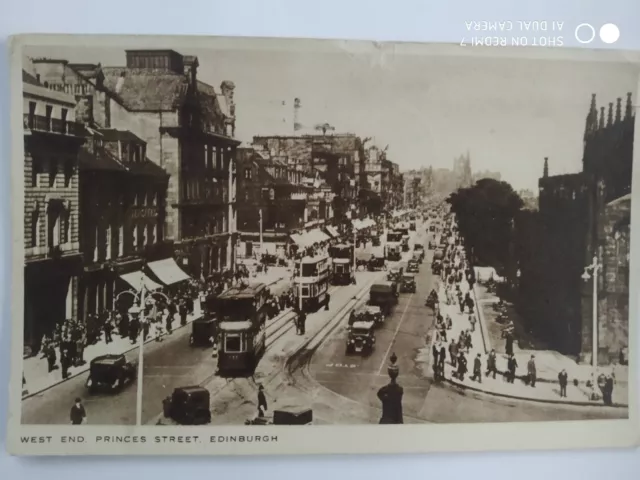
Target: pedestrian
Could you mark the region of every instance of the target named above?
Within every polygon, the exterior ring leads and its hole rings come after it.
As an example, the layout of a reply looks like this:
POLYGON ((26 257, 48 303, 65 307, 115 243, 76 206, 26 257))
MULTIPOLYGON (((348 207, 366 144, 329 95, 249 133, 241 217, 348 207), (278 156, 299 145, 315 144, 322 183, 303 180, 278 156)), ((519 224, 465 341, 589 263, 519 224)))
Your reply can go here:
POLYGON ((514 383, 515 378, 516 374, 516 370, 518 365, 515 357, 513 353, 509 356, 508 363, 508 374, 507 381, 510 383, 514 383))
POLYGON ((487 377, 492 374, 494 379, 496 378, 497 368, 496 357, 496 353, 494 349, 492 349, 487 359, 487 368, 486 375, 487 377))
POLYGON ((602 390, 603 396, 603 401, 605 405, 610 406, 613 404, 612 399, 612 395, 614 386, 614 382, 612 374, 607 374, 605 378, 605 382, 603 392, 602 390))
POLYGON ((103 323, 103 328, 105 336, 105 343, 108 344, 112 342, 112 332, 114 328, 113 322, 111 313, 110 315, 109 313, 105 318, 104 325, 103 323))
POLYGON ((86 411, 84 407, 80 398, 79 397, 75 399, 75 402, 70 411, 70 420, 72 425, 79 425, 83 423, 86 423, 87 419, 86 411))
POLYGON ((465 335, 465 347, 467 350, 467 352, 473 348, 472 339, 471 333, 470 330, 466 330, 465 335))
POLYGON ((306 314, 303 310, 302 312, 301 310, 299 318, 300 326, 300 335, 304 335, 306 331, 306 314))
POLYGON ((52 341, 48 339, 45 339, 45 345, 43 351, 44 357, 46 357, 48 366, 48 372, 52 372, 53 370, 57 369, 56 362, 57 361, 55 348, 52 341))
POLYGON ((563 369, 558 375, 558 380, 560 388, 560 396, 566 398, 566 394, 568 381, 568 375, 565 369, 563 369))
POLYGON ((458 366, 457 375, 459 380, 462 381, 464 380, 464 377, 467 371, 467 361, 465 357, 463 352, 462 351, 459 353, 458 362, 458 366))
POLYGON ((260 385, 258 391, 258 417, 264 417, 267 410, 267 402, 266 397, 264 393, 264 389, 263 385, 260 385))
POLYGON ((172 306, 172 302, 170 302, 167 306, 163 313, 166 315, 165 320, 165 330, 169 336, 172 332, 172 324, 173 318, 172 313, 173 309, 172 306))
POLYGON ((61 364, 61 369, 62 379, 65 380, 70 376, 68 371, 71 365, 71 361, 69 349, 65 341, 65 345, 61 349, 61 354, 60 358, 61 364))
POLYGON ((447 314, 446 321, 446 328, 449 330, 453 329, 452 328, 452 320, 450 316, 448 315, 447 314))
POLYGON ((531 354, 531 358, 528 362, 527 368, 528 374, 528 382, 531 386, 535 388, 536 378, 536 373, 535 356, 531 354))
POLYGON ((452 337, 450 345, 449 346, 449 351, 451 360, 451 364, 453 368, 456 368, 458 355, 459 351, 458 344, 452 337))
POLYGON ((433 365, 434 377, 437 381, 439 377, 438 370, 440 362, 440 350, 437 342, 434 342, 434 343, 432 347, 433 365))
POLYGON ((505 345, 505 351, 508 356, 514 355, 513 354, 513 336, 511 332, 507 332, 506 336, 505 345))
POLYGON ((473 381, 478 381, 478 383, 482 383, 481 376, 481 355, 479 352, 474 360, 474 367, 473 371, 474 373, 472 378, 470 379, 473 381))
POLYGON ((179 310, 180 320, 181 326, 185 326, 187 323, 187 318, 188 310, 186 300, 182 298, 179 305, 179 310))
POLYGON ((473 332, 475 331, 476 321, 477 321, 475 316, 474 314, 470 314, 469 316, 469 320, 471 327, 471 332, 473 332))
POLYGON ((328 311, 330 307, 330 295, 328 292, 326 295, 325 311, 328 311))
POLYGON ((441 379, 445 379, 445 368, 446 352, 445 343, 440 341, 439 346, 438 369, 441 379))

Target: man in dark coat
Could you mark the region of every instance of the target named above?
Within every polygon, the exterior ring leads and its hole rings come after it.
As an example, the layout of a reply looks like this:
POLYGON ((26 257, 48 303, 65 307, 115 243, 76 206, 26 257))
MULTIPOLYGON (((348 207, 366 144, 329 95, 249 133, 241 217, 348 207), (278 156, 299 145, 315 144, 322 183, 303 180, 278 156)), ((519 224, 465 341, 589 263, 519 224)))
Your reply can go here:
POLYGON ((264 388, 261 384, 259 387, 258 396, 258 417, 264 417, 267 410, 267 402, 266 397, 264 393, 264 388))
POLYGON ((464 377, 468 370, 467 369, 467 362, 466 357, 465 357, 463 352, 460 352, 458 358, 458 366, 457 375, 459 380, 462 381, 464 380, 464 377))
POLYGON ((445 368, 446 352, 445 343, 441 342, 439 345, 439 347, 438 370, 441 378, 444 379, 445 375, 444 374, 445 368))
POLYGON ((473 381, 477 381, 482 384, 481 375, 481 355, 479 352, 474 360, 473 377, 470 379, 473 381))
POLYGON ((535 362, 535 356, 531 354, 531 358, 528 362, 527 369, 528 377, 528 381, 532 387, 535 387, 536 380, 537 378, 537 374, 535 362))
POLYGON ((494 349, 492 349, 488 356, 487 361, 487 368, 486 375, 487 377, 492 374, 494 379, 496 378, 497 368, 496 353, 494 349))
POLYGON ((516 374, 516 370, 518 365, 515 357, 513 353, 509 356, 508 363, 508 374, 507 381, 510 383, 514 383, 515 378, 516 374))
POLYGON ((330 307, 330 294, 328 293, 327 292, 326 297, 325 311, 328 311, 330 307))
POLYGON ((564 369, 558 374, 558 378, 560 389, 560 396, 566 398, 566 392, 568 381, 568 375, 565 369, 564 369))
POLYGON ((506 333, 506 340, 505 351, 508 356, 514 355, 513 354, 513 340, 514 342, 513 336, 511 332, 506 333))
POLYGON ((85 409, 82 403, 80 398, 76 398, 74 404, 71 408, 70 413, 70 420, 72 425, 79 425, 86 422, 87 417, 85 409))
POLYGON ((457 363, 458 354, 459 350, 458 343, 452 337, 450 345, 449 346, 449 351, 451 360, 451 364, 455 369, 457 365, 457 363))

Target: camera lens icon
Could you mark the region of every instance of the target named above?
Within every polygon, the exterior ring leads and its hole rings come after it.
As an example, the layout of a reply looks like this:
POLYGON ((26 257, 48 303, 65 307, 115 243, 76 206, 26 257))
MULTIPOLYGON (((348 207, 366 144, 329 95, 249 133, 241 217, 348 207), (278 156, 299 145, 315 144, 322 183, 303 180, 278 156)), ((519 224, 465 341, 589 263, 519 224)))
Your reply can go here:
MULTIPOLYGON (((594 41, 596 36, 596 30, 590 23, 582 23, 577 26, 575 30, 575 37, 578 42, 582 44, 588 44, 594 41)), ((606 44, 613 44, 620 38, 620 30, 615 24, 607 23, 600 28, 599 35, 602 42, 606 44)))

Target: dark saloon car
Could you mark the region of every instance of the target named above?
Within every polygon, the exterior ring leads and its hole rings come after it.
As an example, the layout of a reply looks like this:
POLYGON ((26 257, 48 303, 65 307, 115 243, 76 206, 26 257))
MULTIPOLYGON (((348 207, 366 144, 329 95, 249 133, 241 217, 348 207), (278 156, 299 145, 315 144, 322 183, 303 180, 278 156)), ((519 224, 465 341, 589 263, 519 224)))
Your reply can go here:
POLYGON ((127 384, 131 383, 135 379, 137 370, 135 364, 127 361, 124 355, 120 354, 108 354, 94 358, 90 363, 89 376, 86 382, 86 386, 91 394, 99 390, 120 391, 127 384))
POLYGON ((211 423, 210 398, 210 392, 201 386, 186 386, 175 388, 172 395, 163 400, 163 406, 164 416, 173 420, 179 424, 184 425, 202 425, 211 423))

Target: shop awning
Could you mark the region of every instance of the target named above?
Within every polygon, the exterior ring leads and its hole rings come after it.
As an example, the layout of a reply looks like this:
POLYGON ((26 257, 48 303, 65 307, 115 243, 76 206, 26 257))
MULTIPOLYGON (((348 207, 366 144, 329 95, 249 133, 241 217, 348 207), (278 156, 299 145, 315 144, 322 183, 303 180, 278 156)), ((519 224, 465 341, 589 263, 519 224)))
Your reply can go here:
POLYGON ((303 247, 307 246, 304 240, 304 236, 299 234, 291 234, 290 237, 293 242, 297 245, 303 247))
POLYGON ((173 258, 169 258, 149 263, 147 265, 153 274, 163 283, 168 286, 190 279, 190 278, 177 264, 173 258))
POLYGON ((309 237, 312 241, 312 245, 314 243, 321 243, 326 241, 330 239, 331 238, 322 231, 323 230, 318 229, 314 229, 307 233, 309 237))
POLYGON ((149 291, 153 291, 161 288, 161 285, 155 282, 147 276, 141 271, 133 272, 121 275, 120 278, 122 279, 137 291, 141 291, 143 286, 149 291))
POLYGON ((334 226, 330 225, 326 227, 327 232, 332 236, 337 239, 340 235, 336 228, 334 226))

